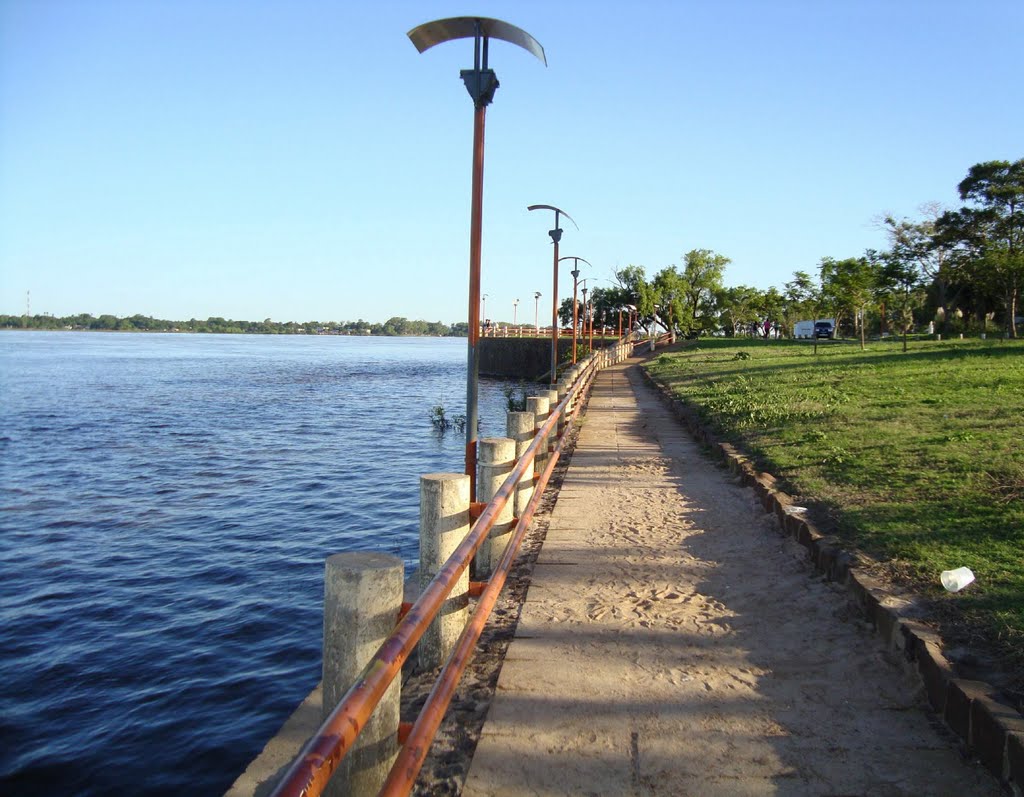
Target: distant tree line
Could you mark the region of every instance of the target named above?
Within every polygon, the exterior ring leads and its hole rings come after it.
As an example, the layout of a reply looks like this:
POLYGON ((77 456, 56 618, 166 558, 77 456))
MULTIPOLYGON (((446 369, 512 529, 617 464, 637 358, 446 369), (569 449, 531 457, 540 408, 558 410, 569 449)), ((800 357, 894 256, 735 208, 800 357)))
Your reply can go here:
MULTIPOLYGON (((689 337, 711 334, 727 335, 792 336, 797 321, 833 317, 843 334, 858 336, 900 334, 932 324, 938 334, 981 333, 995 329, 1015 339, 1022 323, 1021 290, 1024 285, 1024 159, 1014 161, 991 161, 973 165, 957 188, 963 207, 953 210, 934 203, 922 207, 923 219, 913 220, 885 214, 877 220, 888 236, 888 248, 846 258, 822 257, 814 274, 799 269, 785 285, 764 290, 744 285, 728 287, 723 282, 729 258, 706 249, 694 249, 684 254, 682 270, 672 264, 647 280, 643 266, 631 265, 614 272, 616 286, 593 289, 590 297, 596 323, 617 330, 619 309, 633 304, 643 326, 656 325, 689 337)), ((564 325, 572 324, 572 299, 567 299, 559 310, 564 325)), ((584 324, 585 308, 578 303, 578 324, 584 324)))
POLYGON ((385 336, 467 336, 467 327, 465 323, 448 324, 407 319, 403 317, 392 317, 382 324, 360 320, 352 322, 276 322, 268 319, 258 322, 211 317, 204 320, 172 321, 137 314, 129 317, 120 317, 105 314, 97 317, 87 314, 59 317, 44 314, 29 316, 0 315, 0 328, 60 330, 88 330, 258 334, 366 335, 385 336))

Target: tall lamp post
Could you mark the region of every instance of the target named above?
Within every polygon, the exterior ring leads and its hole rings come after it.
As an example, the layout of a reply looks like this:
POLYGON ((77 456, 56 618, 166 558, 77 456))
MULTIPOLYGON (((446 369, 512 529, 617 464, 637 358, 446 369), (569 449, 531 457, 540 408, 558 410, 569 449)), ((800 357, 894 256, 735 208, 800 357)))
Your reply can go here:
POLYGON ((513 328, 517 327, 517 311, 519 300, 518 298, 513 300, 513 328))
POLYGON ((481 295, 481 302, 480 321, 485 325, 487 320, 486 311, 486 300, 489 296, 486 294, 481 295))
POLYGON ((474 42, 474 69, 461 70, 460 75, 474 103, 474 120, 468 313, 467 406, 465 469, 471 480, 471 495, 475 495, 476 467, 476 444, 478 431, 479 331, 480 260, 481 252, 485 111, 499 85, 495 72, 488 68, 489 39, 494 38, 515 44, 535 56, 546 65, 546 57, 540 44, 526 31, 500 20, 481 17, 453 17, 425 23, 409 31, 408 36, 420 54, 439 43, 464 38, 472 38, 474 42))
POLYGON ((586 338, 587 332, 588 306, 587 294, 588 294, 589 289, 586 285, 582 288, 583 298, 583 332, 584 338, 586 338))
POLYGON ((572 256, 566 256, 559 259, 559 262, 563 260, 574 260, 574 269, 570 272, 573 277, 573 300, 572 304, 573 310, 573 345, 572 364, 577 363, 577 329, 578 325, 577 312, 577 289, 579 272, 578 262, 581 261, 592 267, 590 263, 583 258, 572 256))
POLYGON ((584 335, 590 339, 588 344, 591 351, 593 350, 594 298, 595 295, 592 288, 587 285, 588 282, 593 282, 600 281, 600 278, 588 277, 582 281, 584 297, 584 317, 589 320, 589 328, 585 320, 583 329, 584 335), (591 291, 591 297, 589 306, 587 302, 587 292, 591 291))
POLYGON ((559 333, 557 312, 558 308, 558 264, 559 260, 558 253, 562 230, 558 227, 559 216, 563 215, 571 221, 578 230, 578 226, 568 213, 554 206, 537 204, 528 206, 527 211, 542 209, 554 210, 555 214, 555 226, 549 233, 553 243, 553 285, 552 308, 552 340, 550 384, 555 385, 557 381, 557 354, 559 333))
POLYGON ((542 293, 538 291, 534 293, 535 299, 535 334, 539 337, 539 299, 542 295, 542 293))

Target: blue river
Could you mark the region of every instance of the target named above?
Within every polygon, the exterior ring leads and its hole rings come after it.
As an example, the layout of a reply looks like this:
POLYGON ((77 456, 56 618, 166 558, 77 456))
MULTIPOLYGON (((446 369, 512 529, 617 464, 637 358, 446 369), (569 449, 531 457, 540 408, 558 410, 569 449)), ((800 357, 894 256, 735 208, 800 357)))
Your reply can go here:
MULTIPOLYGON (((433 430, 428 413, 438 403, 450 413, 464 413, 466 339, 200 335, 62 332, 3 332, 0 340, 0 795, 220 795, 319 680, 323 562, 329 554, 356 548, 396 553, 410 565, 417 559, 418 476, 427 472, 462 470, 463 436, 433 430)), ((481 389, 481 436, 503 434, 505 403, 501 382, 484 380, 481 389)))

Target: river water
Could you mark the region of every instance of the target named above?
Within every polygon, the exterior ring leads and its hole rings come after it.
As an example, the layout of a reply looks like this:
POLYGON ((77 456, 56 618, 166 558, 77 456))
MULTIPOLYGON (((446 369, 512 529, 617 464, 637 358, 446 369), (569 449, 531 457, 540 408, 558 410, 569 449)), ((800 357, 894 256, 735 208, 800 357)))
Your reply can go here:
MULTIPOLYGON (((462 470, 463 435, 436 433, 429 420, 430 407, 442 403, 451 414, 464 412, 466 341, 461 339, 5 332, 0 339, 0 793, 14 795, 221 794, 319 680, 323 561, 334 551, 369 549, 396 553, 410 565, 417 559, 418 476, 426 472, 462 470)), ((501 383, 484 380, 481 389, 481 436, 503 434, 505 402, 501 383)))

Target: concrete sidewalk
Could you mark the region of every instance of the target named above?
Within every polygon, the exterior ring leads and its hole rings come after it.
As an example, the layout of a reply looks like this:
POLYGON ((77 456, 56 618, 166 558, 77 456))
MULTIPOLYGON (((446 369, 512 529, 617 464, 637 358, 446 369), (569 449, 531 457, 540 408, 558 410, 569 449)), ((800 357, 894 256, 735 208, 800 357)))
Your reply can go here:
POLYGON ((918 683, 907 679, 865 626, 851 615, 845 594, 816 574, 806 561, 804 549, 782 536, 745 487, 705 458, 636 372, 634 360, 606 370, 598 377, 513 642, 506 655, 497 690, 462 793, 468 795, 999 795, 1000 789, 984 769, 961 760, 955 740, 924 710, 918 683))

